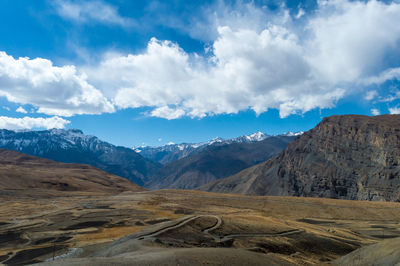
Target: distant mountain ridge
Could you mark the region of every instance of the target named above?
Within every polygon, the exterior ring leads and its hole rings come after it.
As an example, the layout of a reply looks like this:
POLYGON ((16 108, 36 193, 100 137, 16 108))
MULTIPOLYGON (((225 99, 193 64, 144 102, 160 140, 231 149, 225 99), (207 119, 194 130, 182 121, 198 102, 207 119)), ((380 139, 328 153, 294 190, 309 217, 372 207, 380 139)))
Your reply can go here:
POLYGON ((244 170, 233 176, 205 185, 200 189, 212 192, 231 193, 238 193, 252 195, 271 195, 294 196, 321 197, 357 200, 392 201, 400 201, 400 115, 384 115, 371 117, 358 115, 328 116, 314 128, 306 132, 290 143, 286 149, 274 158, 244 170))
POLYGON ((161 165, 143 157, 131 149, 123 147, 118 147, 101 140, 94 136, 86 135, 81 131, 76 129, 67 130, 59 129, 51 129, 53 130, 35 131, 26 131, 16 132, 8 130, 0 130, 0 148, 18 151, 28 154, 61 162, 72 163, 88 164, 113 174, 126 178, 139 185, 142 185, 161 168, 161 165))
MULTIPOLYGON (((228 139, 223 139, 218 137, 206 142, 196 143, 184 143, 178 144, 172 143, 162 146, 157 147, 149 146, 145 146, 135 147, 134 150, 142 155, 142 156, 162 164, 167 164, 186 157, 193 154, 201 151, 211 145, 223 145, 235 143, 250 143, 264 140, 273 136, 259 131, 249 135, 244 135, 236 138, 228 139)), ((303 132, 288 132, 277 136, 297 136, 303 134, 303 132)))
POLYGON ((293 136, 271 136, 259 141, 246 141, 234 142, 216 143, 205 147, 201 150, 188 156, 167 164, 151 179, 144 186, 151 189, 177 188, 180 189, 194 189, 218 179, 224 178, 234 174, 246 168, 266 160, 274 156, 283 150, 295 137, 293 136))
POLYGON ((245 168, 265 160, 278 153, 287 146, 291 139, 300 134, 290 132, 284 135, 274 137, 261 132, 226 140, 218 138, 203 143, 166 145, 162 147, 147 147, 138 153, 131 149, 123 147, 118 147, 101 140, 94 136, 86 135, 80 130, 74 129, 67 130, 59 129, 38 131, 20 131, 0 130, 0 148, 22 152, 31 155, 66 163, 88 164, 109 173, 123 177, 141 186, 154 189, 165 188, 178 188, 193 189, 212 181, 232 175, 245 168), (151 159, 141 156, 153 152, 151 159), (171 161, 163 165, 152 160, 165 162, 171 161))

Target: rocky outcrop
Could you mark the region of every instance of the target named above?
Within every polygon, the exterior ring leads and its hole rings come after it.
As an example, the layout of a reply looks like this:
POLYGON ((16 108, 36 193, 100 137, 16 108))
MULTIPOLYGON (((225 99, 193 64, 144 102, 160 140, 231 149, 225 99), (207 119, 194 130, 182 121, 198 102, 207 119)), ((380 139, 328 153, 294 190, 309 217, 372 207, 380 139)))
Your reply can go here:
POLYGON ((295 139, 283 152, 268 161, 247 169, 233 176, 202 187, 201 189, 214 192, 239 193, 253 195, 284 195, 314 197, 325 197, 358 200, 373 200, 400 201, 400 115, 386 115, 373 117, 354 115, 347 115, 343 116, 334 116, 326 118, 314 128, 295 139))

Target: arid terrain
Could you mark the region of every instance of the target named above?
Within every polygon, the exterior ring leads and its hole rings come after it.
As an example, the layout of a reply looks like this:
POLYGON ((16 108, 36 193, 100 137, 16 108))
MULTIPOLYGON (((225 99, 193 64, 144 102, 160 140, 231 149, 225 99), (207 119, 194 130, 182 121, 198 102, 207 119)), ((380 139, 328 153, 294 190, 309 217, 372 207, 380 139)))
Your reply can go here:
MULTIPOLYGON (((266 196, 262 197, 176 190, 125 192, 117 194, 102 194, 91 192, 65 192, 33 189, 29 191, 1 190, 0 195, 0 263, 7 265, 22 265, 45 262, 41 265, 159 265, 187 265, 195 263, 207 265, 242 265, 246 263, 254 265, 321 265, 335 263, 344 256, 342 265, 368 265, 359 255, 349 254, 353 251, 377 243, 386 251, 384 241, 397 241, 400 236, 400 203, 335 200, 331 199, 266 196)), ((370 261, 385 254, 381 252, 371 256, 370 261)), ((392 252, 395 261, 400 255, 392 252)))
POLYGON ((19 191, 28 191, 34 195, 36 190, 39 189, 62 191, 78 191, 108 193, 116 193, 124 191, 143 191, 144 189, 126 179, 108 173, 89 165, 66 163, 61 163, 50 160, 37 157, 10 150, 0 149, 0 193, 3 191, 16 191, 10 194, 18 194, 19 191))

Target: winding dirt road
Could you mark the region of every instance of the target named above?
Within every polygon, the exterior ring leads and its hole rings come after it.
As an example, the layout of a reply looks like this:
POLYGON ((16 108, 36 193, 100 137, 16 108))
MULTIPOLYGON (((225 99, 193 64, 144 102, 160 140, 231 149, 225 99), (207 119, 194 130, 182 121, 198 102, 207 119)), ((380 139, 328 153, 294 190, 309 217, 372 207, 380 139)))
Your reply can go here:
POLYGON ((178 222, 178 223, 161 228, 153 232, 143 235, 137 237, 138 240, 142 240, 152 238, 171 230, 177 229, 196 219, 203 217, 212 217, 216 219, 216 223, 211 227, 203 230, 202 232, 210 236, 217 242, 221 242, 236 238, 257 237, 268 237, 285 236, 302 233, 304 232, 304 230, 296 229, 286 231, 277 233, 261 233, 239 234, 232 234, 226 235, 222 237, 218 235, 212 234, 211 232, 219 228, 222 224, 222 220, 219 216, 213 215, 198 215, 196 216, 191 216, 183 218, 184 219, 178 222))

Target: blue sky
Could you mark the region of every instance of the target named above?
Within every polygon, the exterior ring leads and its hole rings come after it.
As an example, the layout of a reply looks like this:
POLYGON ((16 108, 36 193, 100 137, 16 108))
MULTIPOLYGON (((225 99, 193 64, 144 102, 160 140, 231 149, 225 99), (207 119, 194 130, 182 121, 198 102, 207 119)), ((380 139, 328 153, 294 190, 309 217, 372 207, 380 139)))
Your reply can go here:
POLYGON ((115 144, 129 146, 204 141, 218 136, 228 138, 260 131, 275 135, 287 131, 305 131, 315 126, 323 117, 338 114, 358 114, 371 115, 400 113, 400 23, 400 2, 396 1, 216 1, 199 1, 49 0, 7 0, 0 3, 0 127, 10 129, 77 128, 115 144))

